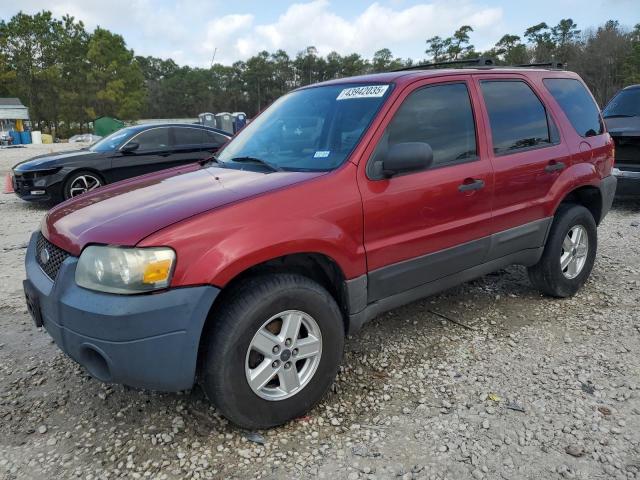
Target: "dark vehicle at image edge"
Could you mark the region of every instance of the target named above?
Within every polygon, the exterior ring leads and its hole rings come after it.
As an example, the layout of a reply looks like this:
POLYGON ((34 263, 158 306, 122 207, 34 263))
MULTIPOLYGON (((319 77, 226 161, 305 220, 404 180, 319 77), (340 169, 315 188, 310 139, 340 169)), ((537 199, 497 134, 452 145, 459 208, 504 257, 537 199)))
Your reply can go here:
POLYGON ((618 179, 616 197, 640 197, 640 85, 633 85, 625 88, 614 96, 602 112, 607 128, 615 143, 615 167, 612 172, 618 179))
POLYGON ((104 138, 87 148, 71 151, 41 155, 15 165, 12 170, 14 192, 24 200, 58 202, 95 189, 104 185, 128 178, 201 160, 210 156, 232 137, 220 130, 198 125, 182 124, 148 124, 123 128, 104 138))
POLYGON ((44 325, 59 347, 101 381, 166 391, 190 389, 197 381, 222 414, 244 428, 267 428, 302 415, 319 402, 334 380, 342 357, 345 336, 383 312, 512 264, 525 265, 534 286, 551 297, 570 297, 588 280, 596 254, 598 225, 610 209, 617 181, 612 175, 613 144, 593 98, 577 74, 557 70, 531 69, 472 68, 459 70, 412 70, 341 79, 301 88, 278 99, 222 149, 215 160, 139 177, 86 194, 51 210, 31 239, 26 256, 25 294, 36 325, 44 325))

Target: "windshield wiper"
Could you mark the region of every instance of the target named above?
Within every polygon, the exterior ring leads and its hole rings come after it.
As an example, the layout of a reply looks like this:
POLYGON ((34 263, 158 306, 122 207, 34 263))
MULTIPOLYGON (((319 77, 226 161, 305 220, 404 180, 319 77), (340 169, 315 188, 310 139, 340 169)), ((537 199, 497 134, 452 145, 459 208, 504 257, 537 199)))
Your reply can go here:
POLYGON ((603 118, 613 118, 617 117, 622 118, 630 118, 638 116, 639 115, 625 114, 613 114, 609 115, 604 115, 603 118))
POLYGON ((283 171, 280 167, 264 160, 256 157, 248 156, 243 156, 239 157, 234 157, 229 160, 236 163, 243 163, 243 162, 256 164, 265 166, 274 172, 278 172, 283 171))

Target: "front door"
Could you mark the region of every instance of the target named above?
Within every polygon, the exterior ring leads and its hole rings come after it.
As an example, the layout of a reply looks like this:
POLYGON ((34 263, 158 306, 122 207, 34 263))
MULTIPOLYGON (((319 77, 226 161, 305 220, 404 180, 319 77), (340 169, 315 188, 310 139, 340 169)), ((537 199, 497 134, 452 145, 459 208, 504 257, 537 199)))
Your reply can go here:
POLYGON ((143 131, 131 138, 127 143, 134 142, 138 144, 137 148, 130 152, 116 151, 112 157, 111 168, 109 172, 109 183, 141 175, 163 169, 172 166, 173 154, 170 138, 170 131, 169 127, 154 127, 143 131))
POLYGON ((491 244, 489 239, 493 190, 493 178, 490 160, 478 145, 478 130, 473 113, 479 109, 466 76, 455 76, 441 80, 437 84, 422 82, 409 88, 395 103, 389 116, 391 120, 377 132, 377 144, 366 168, 359 168, 359 183, 363 200, 364 218, 364 238, 368 267, 368 301, 372 302, 481 264, 491 244), (434 156, 434 164, 430 169, 390 178, 372 178, 370 165, 393 144, 403 142, 426 142, 431 146, 434 156))

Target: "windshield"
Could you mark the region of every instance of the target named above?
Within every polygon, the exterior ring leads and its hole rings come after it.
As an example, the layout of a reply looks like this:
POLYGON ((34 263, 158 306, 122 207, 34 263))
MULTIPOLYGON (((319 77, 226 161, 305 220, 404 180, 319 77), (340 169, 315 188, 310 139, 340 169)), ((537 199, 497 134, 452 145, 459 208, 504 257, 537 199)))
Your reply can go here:
POLYGON ((390 91, 389 85, 372 84, 366 85, 348 85, 343 84, 309 88, 293 92, 280 98, 237 135, 219 155, 218 161, 227 164, 256 161, 274 170, 324 171, 334 169, 343 163, 357 144, 390 91))
POLYGON ((640 88, 632 88, 634 89, 624 90, 618 93, 609 103, 603 112, 603 117, 605 118, 615 116, 629 117, 640 116, 640 88))
POLYGON ((137 133, 138 129, 132 127, 128 127, 119 130, 100 140, 89 147, 89 151, 100 152, 104 152, 113 151, 120 147, 123 143, 136 133, 137 133))

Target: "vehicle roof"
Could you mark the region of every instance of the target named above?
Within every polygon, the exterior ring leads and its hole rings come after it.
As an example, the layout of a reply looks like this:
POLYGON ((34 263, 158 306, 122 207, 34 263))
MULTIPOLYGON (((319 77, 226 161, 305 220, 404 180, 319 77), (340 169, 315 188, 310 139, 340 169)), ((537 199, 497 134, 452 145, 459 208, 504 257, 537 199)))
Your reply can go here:
POLYGON ((623 88, 622 90, 629 90, 636 89, 640 89, 640 84, 633 84, 635 85, 630 85, 623 88))
POLYGON ((464 68, 434 69, 430 68, 422 69, 401 70, 389 72, 368 74, 331 80, 310 85, 302 88, 307 88, 322 85, 344 84, 351 83, 388 83, 405 84, 417 80, 449 75, 469 75, 496 74, 494 73, 521 75, 528 76, 539 75, 543 73, 547 76, 562 76, 575 78, 579 77, 574 72, 563 70, 539 68, 489 67, 482 68, 464 68))
POLYGON ((151 123, 135 125, 129 126, 124 128, 129 128, 136 131, 142 131, 150 128, 165 127, 185 127, 198 128, 203 129, 221 134, 229 137, 233 136, 230 133, 220 129, 200 124, 194 123, 179 123, 175 122, 173 123, 151 123))

